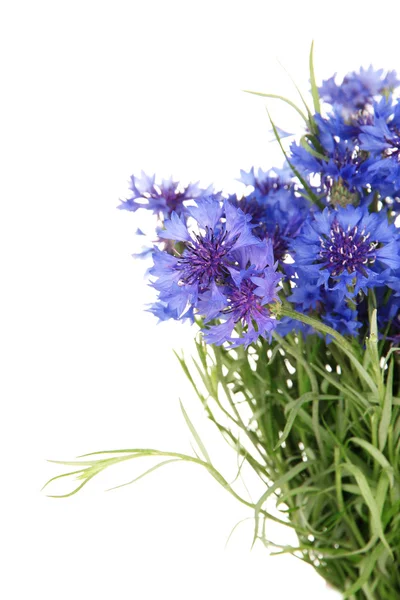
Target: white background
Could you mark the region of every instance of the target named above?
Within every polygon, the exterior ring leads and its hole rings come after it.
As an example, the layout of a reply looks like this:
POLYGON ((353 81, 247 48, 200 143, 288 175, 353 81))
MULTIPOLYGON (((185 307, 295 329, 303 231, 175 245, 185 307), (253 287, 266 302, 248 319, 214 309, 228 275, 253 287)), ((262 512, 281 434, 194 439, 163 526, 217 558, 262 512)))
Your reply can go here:
MULTIPOLYGON (((189 435, 179 411, 179 396, 207 442, 210 452, 229 478, 235 474, 234 458, 206 420, 171 351, 190 347, 192 331, 173 323, 159 325, 142 307, 150 296, 142 278, 146 264, 134 262, 130 255, 137 249, 134 232, 139 223, 133 215, 115 210, 119 198, 127 194, 127 178, 140 170, 230 188, 242 167, 280 165, 280 156, 271 140, 264 101, 240 91, 247 88, 297 96, 277 57, 306 93, 308 51, 313 37, 316 45, 316 69, 319 79, 371 64, 400 70, 396 3, 300 2, 293 4, 263 1, 230 2, 156 1, 51 1, 2 2, 0 19, 1 73, 1 343, 1 564, 0 595, 4 598, 153 600, 162 597, 180 600, 205 598, 307 600, 337 598, 312 571, 293 558, 270 558, 260 543, 251 552, 252 520, 238 527, 226 549, 224 545, 234 524, 252 515, 198 468, 184 465, 171 465, 132 486, 104 494, 105 488, 132 479, 133 465, 128 464, 88 485, 79 495, 67 500, 48 499, 39 489, 60 467, 46 463, 47 458, 67 460, 85 452, 111 448, 149 447, 190 452, 189 435)), ((272 101, 268 103, 280 127, 293 130, 301 125, 296 116, 272 101)))

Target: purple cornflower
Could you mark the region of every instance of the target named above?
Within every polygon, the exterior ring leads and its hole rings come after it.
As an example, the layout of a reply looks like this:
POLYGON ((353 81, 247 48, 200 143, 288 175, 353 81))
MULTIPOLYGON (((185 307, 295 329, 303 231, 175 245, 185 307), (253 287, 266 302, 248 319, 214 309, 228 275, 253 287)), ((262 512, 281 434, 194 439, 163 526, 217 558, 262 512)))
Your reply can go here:
POLYGON ((350 116, 372 104, 374 97, 388 93, 393 91, 399 84, 395 71, 390 71, 385 74, 383 69, 374 70, 372 65, 367 69, 361 68, 359 72, 351 72, 345 76, 340 85, 335 82, 336 74, 329 79, 324 81, 322 85, 319 89, 319 94, 323 100, 341 110, 345 116, 350 116))
POLYGON ((341 293, 342 297, 354 298, 358 293, 376 285, 384 285, 394 270, 400 267, 400 252, 399 231, 395 226, 388 223, 386 212, 369 214, 365 208, 349 206, 335 210, 326 209, 306 222, 301 233, 292 243, 295 261, 295 267, 303 281, 315 281, 317 286, 323 285, 325 289, 336 290, 341 293))
POLYGON ((355 271, 364 274, 366 266, 374 263, 377 257, 376 250, 378 242, 370 241, 370 234, 365 232, 365 228, 360 231, 358 225, 350 226, 345 231, 339 221, 335 220, 332 225, 330 232, 330 237, 320 242, 320 248, 319 256, 323 265, 330 271, 330 275, 334 278, 341 275, 345 271, 352 275, 355 271))
MULTIPOLYGON (((346 335, 356 336, 362 324, 358 319, 358 314, 356 310, 347 303, 343 301, 343 296, 340 291, 330 289, 326 289, 322 286, 318 285, 316 280, 312 281, 305 281, 302 277, 294 280, 295 286, 292 290, 289 300, 294 304, 297 311, 305 314, 318 315, 322 320, 341 334, 346 335)), ((315 330, 309 330, 304 333, 315 333, 315 330)), ((296 326, 295 321, 292 326, 296 326)))
POLYGON ((398 195, 400 190, 400 101, 393 105, 389 102, 384 103, 374 104, 374 113, 371 119, 371 123, 367 125, 361 126, 360 143, 361 150, 371 153, 367 163, 367 170, 370 183, 374 189, 380 193, 383 197, 390 196, 394 197, 398 195))
MULTIPOLYGON (((253 255, 253 263, 246 269, 234 272, 231 270, 232 280, 224 287, 224 302, 221 297, 216 300, 219 304, 218 315, 224 321, 220 324, 211 326, 204 334, 205 342, 218 345, 227 342, 233 347, 243 344, 245 347, 254 342, 260 337, 271 339, 272 331, 277 327, 278 321, 271 313, 269 305, 279 301, 278 295, 282 275, 276 272, 277 263, 274 264, 274 260, 271 241, 267 240, 262 246, 257 247, 257 256, 253 255), (232 338, 232 333, 239 323, 240 329, 240 335, 232 338)), ((207 308, 212 299, 205 298, 202 308, 207 308)), ((217 316, 214 311, 212 318, 217 316)))
POLYGON ((360 151, 358 137, 360 133, 360 127, 358 123, 351 126, 345 124, 342 118, 334 113, 325 118, 315 114, 314 120, 318 128, 318 133, 303 139, 303 145, 292 143, 291 148, 291 163, 303 174, 317 176, 319 180, 320 196, 324 196, 329 203, 334 205, 345 206, 349 204, 358 204, 364 194, 364 190, 370 181, 365 164, 367 156, 365 152, 360 151))
POLYGON ((266 172, 259 169, 256 176, 253 167, 248 174, 241 170, 241 181, 247 185, 252 186, 255 190, 240 198, 234 196, 229 198, 230 202, 241 209, 252 217, 252 222, 255 226, 253 231, 261 240, 270 239, 272 243, 274 257, 284 266, 283 262, 287 255, 289 243, 298 233, 310 209, 310 203, 299 194, 296 195, 297 190, 286 169, 266 172))
POLYGON ((132 193, 131 197, 125 200, 121 200, 121 205, 117 207, 122 210, 128 210, 134 212, 140 208, 143 208, 151 211, 159 217, 162 221, 170 216, 174 212, 181 214, 185 207, 183 202, 196 199, 202 196, 206 196, 212 193, 212 185, 205 189, 199 187, 199 182, 183 185, 178 182, 172 180, 172 178, 157 183, 155 180, 155 175, 149 176, 142 171, 141 177, 132 175, 130 187, 132 193))
POLYGON ((235 238, 228 238, 228 233, 225 229, 216 232, 212 229, 206 227, 204 234, 193 233, 192 240, 185 245, 185 251, 176 263, 181 272, 181 282, 190 285, 198 282, 200 292, 207 289, 212 281, 220 280, 228 273, 228 269, 230 262, 230 255, 235 245, 235 238))
POLYGON ((245 184, 245 185, 252 186, 257 194, 264 196, 268 195, 270 192, 277 191, 283 188, 289 189, 293 185, 292 178, 292 173, 290 169, 286 167, 281 169, 272 169, 268 171, 263 171, 260 167, 258 170, 256 175, 254 167, 252 167, 249 172, 243 170, 239 171, 241 176, 239 180, 245 184))
POLYGON ((214 284, 219 286, 224 285, 231 272, 238 264, 239 252, 249 246, 260 244, 259 240, 253 236, 249 222, 251 218, 227 202, 223 205, 215 198, 211 197, 198 200, 196 206, 187 207, 188 215, 194 220, 197 230, 190 231, 186 222, 175 213, 165 223, 165 230, 160 233, 160 237, 177 242, 181 250, 173 256, 157 249, 154 254, 154 267, 149 271, 156 279, 153 285, 159 292, 159 300, 167 310, 176 311, 177 318, 181 318, 191 306, 196 307, 200 295, 210 290, 214 284), (224 221, 220 220, 224 214, 224 221))

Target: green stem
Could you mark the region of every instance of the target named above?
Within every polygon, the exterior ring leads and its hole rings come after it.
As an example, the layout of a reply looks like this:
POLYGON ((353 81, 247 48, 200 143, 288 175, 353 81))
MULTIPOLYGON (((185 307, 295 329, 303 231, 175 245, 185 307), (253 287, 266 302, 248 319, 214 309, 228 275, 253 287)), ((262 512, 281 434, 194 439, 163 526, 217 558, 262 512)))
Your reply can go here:
POLYGON ((353 364, 362 380, 366 383, 374 395, 378 396, 378 388, 374 381, 355 355, 352 345, 339 333, 319 320, 288 308, 285 306, 279 308, 280 315, 285 316, 311 326, 317 331, 332 337, 337 346, 346 354, 353 364))

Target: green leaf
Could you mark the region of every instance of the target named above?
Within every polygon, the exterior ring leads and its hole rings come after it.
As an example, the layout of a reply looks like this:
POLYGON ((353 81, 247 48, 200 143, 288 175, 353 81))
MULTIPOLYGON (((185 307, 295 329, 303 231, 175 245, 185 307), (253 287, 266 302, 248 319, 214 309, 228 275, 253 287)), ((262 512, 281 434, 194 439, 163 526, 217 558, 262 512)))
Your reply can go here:
POLYGON ((392 551, 385 537, 381 520, 380 511, 367 480, 365 476, 359 468, 350 463, 342 463, 342 467, 352 474, 355 479, 366 504, 370 512, 371 531, 379 537, 392 556, 392 551))
POLYGON ((306 116, 300 108, 293 102, 285 97, 275 94, 256 92, 248 90, 242 90, 246 93, 247 93, 263 97, 275 99, 278 99, 286 103, 296 110, 301 117, 303 118, 306 123, 308 123, 307 117, 306 116))
POLYGON ((382 410, 381 420, 380 420, 378 433, 379 447, 380 450, 383 451, 385 447, 387 442, 389 429, 391 421, 392 413, 393 387, 393 365, 394 367, 393 358, 390 361, 386 383, 386 387, 382 410))
POLYGON ((282 489, 285 485, 310 466, 311 461, 306 461, 298 464, 285 473, 272 484, 268 489, 260 498, 255 506, 255 536, 253 542, 254 543, 257 535, 259 515, 263 505, 266 500, 278 489, 282 489))
POLYGON ((315 121, 306 101, 300 89, 288 71, 282 64, 280 61, 278 61, 281 67, 287 74, 299 95, 302 101, 307 112, 308 118, 308 126, 311 131, 315 132, 317 131, 317 127, 315 121))
MULTIPOLYGON (((206 401, 204 397, 199 390, 199 387, 194 380, 187 366, 183 356, 181 358, 174 350, 174 353, 178 360, 187 378, 193 387, 197 395, 201 401, 204 406, 206 402, 206 401)), ((202 375, 201 371, 200 374, 202 375)))
POLYGON ((274 448, 274 452, 284 443, 288 436, 292 428, 294 422, 303 404, 308 401, 312 400, 316 395, 312 392, 307 392, 298 398, 295 402, 293 407, 290 411, 284 430, 278 442, 274 448))
POLYGON ((321 209, 323 208, 323 204, 319 198, 315 194, 310 187, 306 181, 299 172, 290 161, 286 152, 283 147, 278 131, 267 108, 268 116, 275 136, 282 151, 288 164, 293 172, 299 180, 308 194, 309 199, 313 202, 321 209))
POLYGON ((332 337, 336 345, 347 355, 362 378, 374 394, 378 394, 378 389, 370 375, 359 361, 355 355, 351 344, 340 334, 332 328, 326 325, 317 319, 282 306, 281 310, 281 314, 309 325, 324 334, 332 337))
POLYGON ((355 437, 351 437, 349 441, 365 449, 384 470, 386 473, 392 487, 394 484, 394 472, 393 468, 390 464, 386 457, 374 446, 369 442, 363 439, 355 437))
POLYGON ((378 485, 376 491, 376 499, 377 505, 381 515, 382 515, 384 506, 388 496, 389 480, 385 473, 382 473, 379 479, 378 485))
POLYGON ((381 554, 385 550, 381 544, 380 544, 370 553, 363 560, 361 564, 361 574, 359 578, 344 592, 343 596, 343 600, 349 598, 358 592, 368 581, 372 573, 381 554))
POLYGON ((206 461, 212 465, 211 460, 205 447, 200 437, 190 419, 181 401, 180 402, 180 406, 187 425, 197 444, 206 461))
POLYGON ((320 102, 318 90, 316 83, 314 68, 313 52, 314 50, 314 40, 311 45, 310 53, 309 58, 310 80, 311 88, 311 92, 313 100, 315 112, 320 113, 321 111, 320 106, 320 102))
POLYGON ((326 162, 329 162, 329 158, 316 150, 307 142, 307 135, 303 135, 300 139, 300 143, 303 148, 310 154, 316 158, 320 160, 322 160, 326 162))
POLYGON ((340 397, 331 395, 327 396, 321 396, 317 395, 313 392, 307 392, 295 400, 288 404, 285 409, 285 413, 289 411, 289 416, 286 423, 284 430, 279 440, 278 444, 274 447, 274 451, 278 449, 285 441, 289 435, 295 420, 298 415, 301 408, 304 403, 312 401, 316 399, 323 400, 330 400, 334 399, 336 400, 340 397))
POLYGON ((109 488, 105 491, 112 491, 132 484, 138 481, 151 473, 168 464, 175 462, 180 462, 185 459, 179 458, 172 458, 158 463, 141 474, 132 480, 128 482, 109 488))
POLYGON ((279 351, 281 347, 279 344, 277 344, 273 347, 271 355, 267 364, 268 367, 271 366, 278 354, 279 357, 279 351))

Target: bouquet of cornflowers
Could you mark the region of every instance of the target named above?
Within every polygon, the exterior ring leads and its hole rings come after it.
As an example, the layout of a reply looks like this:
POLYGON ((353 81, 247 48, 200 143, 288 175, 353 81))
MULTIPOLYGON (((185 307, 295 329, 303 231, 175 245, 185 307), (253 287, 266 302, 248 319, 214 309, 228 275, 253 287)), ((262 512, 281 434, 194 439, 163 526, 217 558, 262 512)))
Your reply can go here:
POLYGON ((257 95, 283 100, 304 118, 305 134, 285 147, 287 135, 271 121, 273 131, 285 157, 284 168, 241 172, 244 193, 231 195, 195 184, 186 185, 145 175, 131 177, 131 194, 118 208, 135 212, 140 209, 153 212, 156 223, 156 240, 141 253, 153 257, 149 280, 158 297, 149 310, 160 320, 190 320, 195 327, 198 356, 191 367, 178 357, 207 414, 240 459, 240 466, 252 469, 262 483, 263 493, 255 503, 245 498, 215 467, 187 412, 181 407, 196 447, 193 455, 149 449, 132 449, 86 455, 84 459, 63 464, 76 465, 74 472, 55 476, 50 481, 73 474, 80 483, 70 494, 74 494, 103 469, 126 460, 147 456, 160 459, 147 473, 171 461, 187 461, 201 465, 240 502, 254 509, 254 539, 260 539, 275 553, 290 553, 314 567, 325 580, 348 599, 393 600, 400 597, 400 378, 398 350, 400 335, 400 105, 394 94, 400 83, 395 73, 369 68, 348 74, 339 84, 333 76, 317 88, 310 51, 311 110, 301 94, 304 110, 291 101, 271 93, 257 95), (265 525, 268 519, 283 524, 296 532, 299 544, 290 547, 267 539, 265 525))

